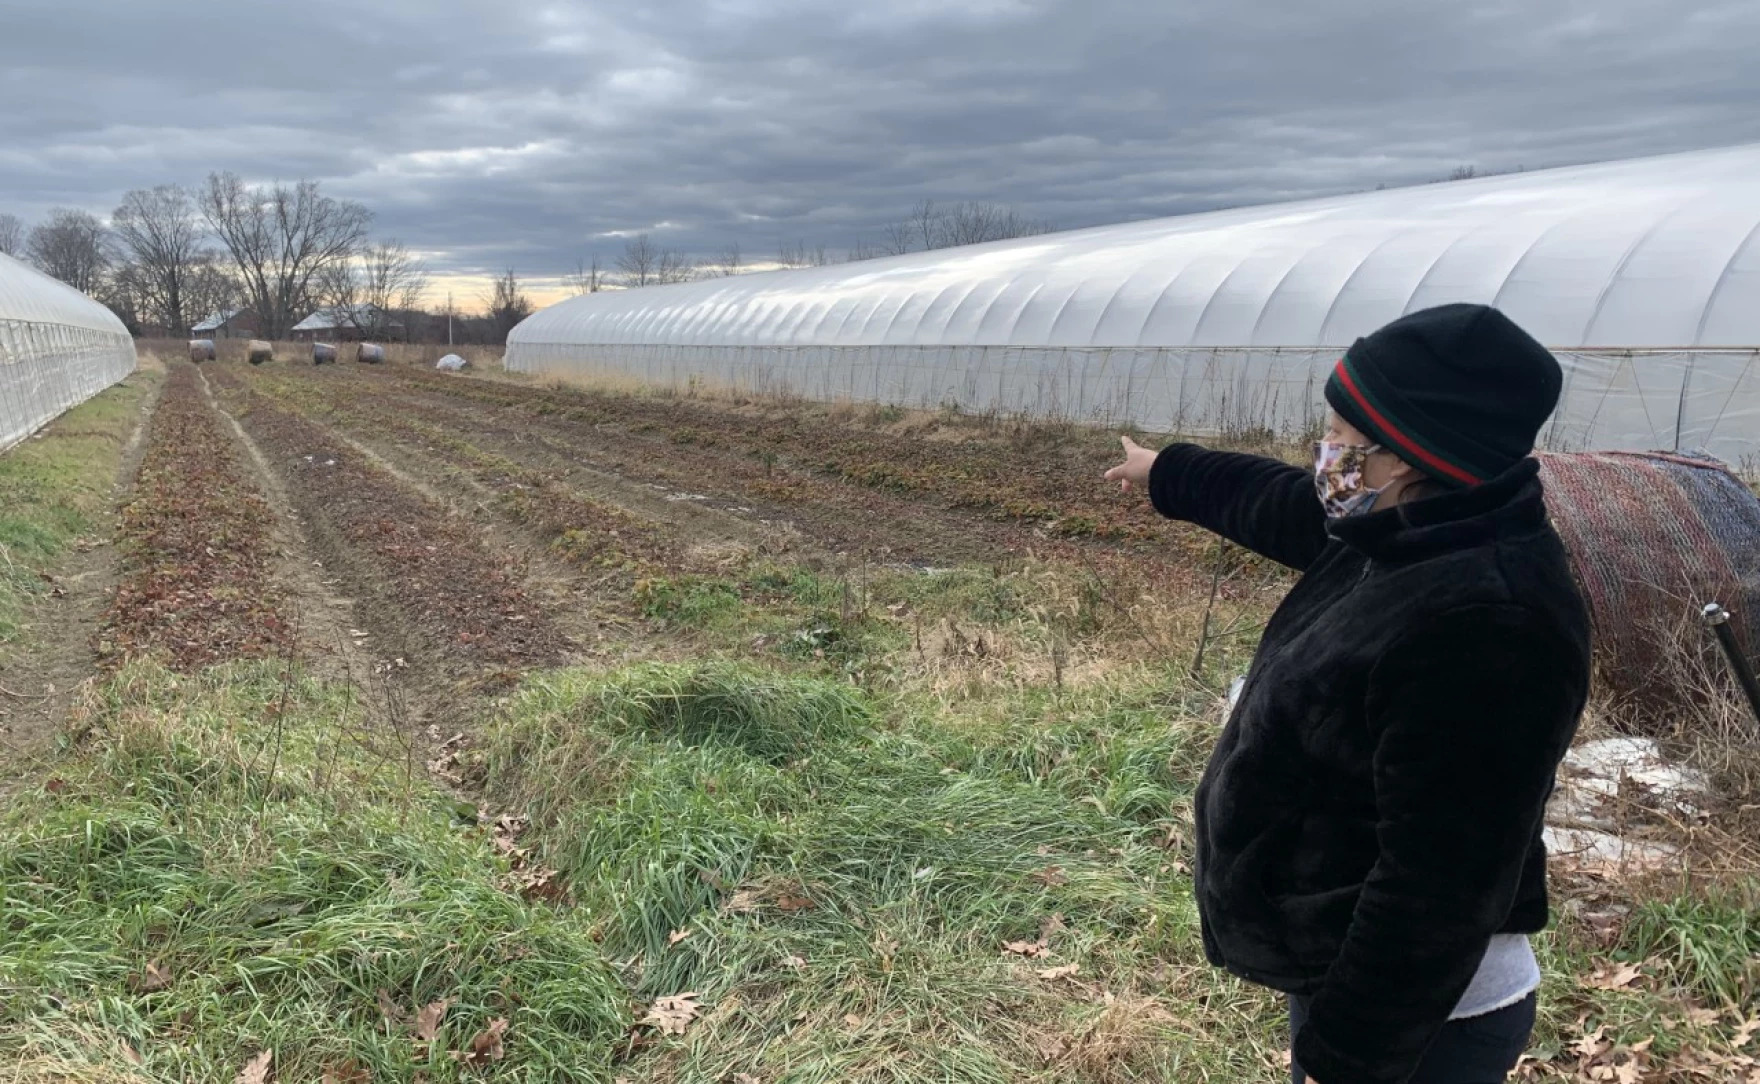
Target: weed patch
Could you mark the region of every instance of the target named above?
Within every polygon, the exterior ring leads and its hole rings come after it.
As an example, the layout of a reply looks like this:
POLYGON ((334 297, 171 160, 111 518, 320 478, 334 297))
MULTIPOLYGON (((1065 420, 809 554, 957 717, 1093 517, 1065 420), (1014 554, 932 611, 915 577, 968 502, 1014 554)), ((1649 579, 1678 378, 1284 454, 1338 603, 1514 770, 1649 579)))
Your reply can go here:
POLYGON ((1173 1039, 1176 1017, 1144 986, 1196 966, 1196 921, 1174 824, 1178 764, 1165 740, 1121 741, 1078 765, 1046 748, 1032 756, 1006 756, 1017 731, 981 743, 831 681, 718 664, 712 667, 642 667, 605 676, 565 672, 530 682, 487 743, 487 789, 515 797, 530 814, 547 862, 561 869, 581 906, 602 918, 606 952, 629 961, 627 979, 646 998, 695 991, 708 1011, 682 1040, 669 1040, 651 1071, 698 1080, 741 1071, 801 1080, 1018 1079, 1129 1079, 1182 1066, 1235 1066, 1243 1080, 1270 1064, 1245 1025, 1268 1004, 1209 971, 1191 971, 1249 1013, 1224 1026, 1241 1040, 1237 1049, 1200 1054, 1173 1039), (1119 793, 1094 801, 1109 786, 1089 777, 1110 763, 1130 765, 1119 793), (1121 992, 1144 1000, 1122 1021, 1104 1011, 1121 992))
POLYGON ((54 588, 44 576, 67 550, 89 533, 110 502, 124 445, 142 398, 151 388, 152 374, 139 373, 73 409, 32 438, 0 453, 0 645, 17 637, 23 612, 31 599, 54 588))
POLYGON ((457 819, 456 803, 410 773, 406 752, 361 730, 349 692, 281 673, 271 664, 247 664, 182 679, 149 664, 126 667, 88 705, 93 744, 0 820, 0 883, 6 884, 7 920, 0 928, 0 1055, 44 1078, 229 1079, 259 1051, 270 1051, 278 1080, 309 1080, 356 1070, 380 1079, 456 1080, 468 1075, 454 1055, 498 1018, 506 1021, 503 1072, 520 1080, 603 1080, 629 1020, 624 995, 581 918, 521 899, 505 882, 506 864, 480 831, 457 819), (442 999, 449 1004, 434 1035, 420 1042, 408 1017, 442 999))

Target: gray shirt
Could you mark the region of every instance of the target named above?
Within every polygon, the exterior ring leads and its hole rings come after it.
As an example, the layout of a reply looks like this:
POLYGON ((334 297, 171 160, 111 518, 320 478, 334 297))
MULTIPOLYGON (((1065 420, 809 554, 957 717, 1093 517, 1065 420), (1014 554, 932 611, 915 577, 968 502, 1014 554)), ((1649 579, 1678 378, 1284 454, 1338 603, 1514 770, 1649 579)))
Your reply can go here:
POLYGON ((1451 1020, 1483 1015, 1519 1002, 1540 985, 1541 973, 1528 936, 1524 934, 1497 934, 1492 937, 1484 957, 1468 988, 1450 1015, 1451 1020))

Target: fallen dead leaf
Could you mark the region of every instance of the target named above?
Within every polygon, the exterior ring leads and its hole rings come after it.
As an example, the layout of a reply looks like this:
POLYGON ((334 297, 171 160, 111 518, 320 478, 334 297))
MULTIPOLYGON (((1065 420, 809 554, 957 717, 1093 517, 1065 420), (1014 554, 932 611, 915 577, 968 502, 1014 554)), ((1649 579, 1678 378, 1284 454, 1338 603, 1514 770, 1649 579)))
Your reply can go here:
POLYGON ((688 1027, 702 1012, 702 1008, 697 1002, 698 992, 688 992, 657 998, 651 1005, 647 1014, 638 1022, 638 1026, 653 1026, 665 1034, 682 1035, 688 1027))
POLYGON ((320 1084, 372 1084, 372 1074, 367 1068, 351 1058, 337 1064, 326 1066, 320 1079, 320 1084))
POLYGON ((1740 1049, 1746 1045, 1760 1029, 1760 1016, 1755 1016, 1742 1023, 1736 1030, 1731 1041, 1731 1049, 1740 1049))
POLYGON ((413 1027, 413 1032, 416 1038, 429 1042, 437 1035, 439 1027, 450 1004, 450 999, 442 999, 424 1006, 417 1014, 413 1027))
POLYGON ((468 1065, 477 1066, 500 1060, 505 1056, 503 1037, 509 1025, 508 1019, 503 1018, 491 1019, 486 1028, 478 1033, 471 1039, 467 1050, 454 1052, 453 1058, 468 1065))
POLYGON ((1079 973, 1081 965, 1074 963, 1065 965, 1037 970, 1038 977, 1047 980, 1057 980, 1071 977, 1079 973))
POLYGON ((689 928, 673 930, 668 936, 668 947, 674 946, 689 938, 693 931, 689 928))
POLYGON ((432 1042, 437 1035, 443 1019, 450 1004, 450 999, 441 999, 425 1006, 417 1013, 412 1029, 413 1034, 418 1046, 432 1042))
POLYGON ((1617 940, 1625 916, 1617 912, 1591 912, 1582 916, 1598 942, 1604 947, 1611 947, 1617 940))
POLYGON ((272 1058, 272 1050, 265 1049, 244 1064, 235 1078, 234 1084, 267 1084, 272 1058))
POLYGON ((131 985, 137 992, 146 993, 162 990, 171 986, 173 982, 172 974, 155 960, 148 963, 139 975, 131 977, 131 985))
POLYGON ((1055 913, 1045 918, 1041 923, 1040 934, 1040 941, 1048 944, 1053 936, 1067 930, 1062 913, 1055 913))
POLYGON ((1714 1025, 1722 1015, 1717 1010, 1701 1007, 1692 1007, 1686 1011, 1685 1016, 1689 1023, 1701 1027, 1708 1027, 1714 1025))
POLYGON ((1048 865, 1044 869, 1028 874, 1028 879, 1035 881, 1046 887, 1055 887, 1067 883, 1067 879, 1061 866, 1053 865, 1048 865))
POLYGON ((393 1000, 385 989, 381 988, 376 991, 376 996, 378 1007, 385 1021, 394 1028, 403 1027, 407 1022, 409 1014, 393 1000))
POLYGON ((803 969, 807 966, 807 962, 803 957, 791 954, 783 958, 781 962, 782 966, 794 970, 799 970, 803 969))
POLYGON ((539 866, 528 866, 516 870, 511 876, 514 885, 521 896, 529 900, 537 901, 556 902, 566 898, 567 890, 557 871, 539 866))
POLYGON ((813 909, 815 905, 812 900, 803 896, 798 896, 785 894, 778 897, 775 902, 776 907, 782 911, 791 913, 793 912, 813 909))
POLYGON ((858 1014, 850 1013, 843 1016, 843 1022, 848 1026, 852 1028, 860 1028, 864 1022, 858 1014))
POLYGON ((754 1075, 746 1073, 735 1073, 732 1078, 732 1084, 761 1084, 760 1078, 754 1075))
POLYGON ((1045 940, 1030 941, 1006 941, 1001 944, 1004 952, 1020 955, 1029 958, 1037 958, 1047 954, 1049 950, 1045 940))
POLYGON ((738 889, 723 906, 724 911, 737 914, 755 912, 759 907, 757 891, 750 889, 738 889))
POLYGON ((1578 1055, 1585 1058, 1596 1057, 1612 1048, 1612 1042, 1605 1039, 1605 1025, 1599 1025, 1595 1030, 1584 1035, 1570 1044, 1571 1049, 1578 1055))
POLYGON ((1600 966, 1586 979, 1581 984, 1591 989, 1607 990, 1611 991, 1628 988, 1642 974, 1640 964, 1624 964, 1615 966, 1600 966))

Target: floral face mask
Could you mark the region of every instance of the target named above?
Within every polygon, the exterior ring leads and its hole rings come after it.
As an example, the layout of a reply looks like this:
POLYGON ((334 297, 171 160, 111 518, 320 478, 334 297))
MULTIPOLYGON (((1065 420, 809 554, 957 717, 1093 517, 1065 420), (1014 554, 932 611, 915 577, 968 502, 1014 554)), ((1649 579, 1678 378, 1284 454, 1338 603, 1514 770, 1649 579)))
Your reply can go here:
POLYGON ((1368 455, 1381 450, 1378 444, 1362 445, 1320 441, 1315 444, 1315 482, 1318 495, 1327 517, 1336 518, 1369 512, 1382 490, 1365 486, 1363 478, 1368 455))

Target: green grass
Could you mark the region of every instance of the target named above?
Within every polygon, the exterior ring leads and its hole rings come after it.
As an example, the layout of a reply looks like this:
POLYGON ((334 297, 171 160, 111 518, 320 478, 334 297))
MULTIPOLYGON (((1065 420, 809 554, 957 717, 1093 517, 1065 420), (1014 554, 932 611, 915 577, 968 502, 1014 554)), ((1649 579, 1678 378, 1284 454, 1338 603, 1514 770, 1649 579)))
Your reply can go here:
POLYGON ((1104 587, 1089 576, 1058 575, 1042 566, 1015 562, 989 567, 966 566, 923 571, 893 566, 869 566, 837 572, 759 560, 736 575, 649 577, 635 584, 635 600, 641 613, 669 630, 687 633, 698 652, 749 655, 752 651, 858 678, 867 686, 878 683, 923 646, 925 635, 988 645, 999 633, 1041 654, 1081 642, 1138 633, 1109 606, 1104 587))
POLYGON ((1639 906, 1625 932, 1623 946, 1634 959, 1658 961, 1664 978, 1707 1004, 1753 1005, 1760 1000, 1760 885, 1749 885, 1746 892, 1727 888, 1707 894, 1648 901, 1639 906))
POLYGON ((158 375, 139 371, 124 382, 75 407, 38 434, 0 453, 0 646, 18 637, 30 600, 48 589, 41 573, 50 571, 75 540, 91 532, 99 516, 109 508, 124 443, 131 432, 140 402, 158 375))
POLYGON ((311 1080, 353 1064, 381 1079, 455 1080, 468 1075, 450 1056, 493 1017, 510 1020, 499 1080, 609 1080, 612 1054, 628 1025, 627 999, 581 915, 524 901, 505 884, 506 866, 453 800, 410 774, 404 749, 365 736, 348 691, 278 674, 273 664, 241 665, 190 679, 139 664, 111 681, 92 708, 93 744, 0 820, 0 884, 5 886, 5 919, 0 924, 0 1059, 46 1077, 101 1078, 103 1069, 152 1080, 226 1080, 258 1050, 273 1049, 278 1080, 311 1080), (380 989, 406 1011, 446 997, 454 1002, 433 1049, 420 1053, 405 1028, 389 1026, 377 1006, 380 989), (149 966, 170 978, 155 990, 149 966))
MULTIPOLYGON (((498 811, 531 815, 527 844, 567 882, 567 905, 523 901, 474 810, 425 782, 406 745, 362 720, 356 693, 258 662, 183 677, 137 663, 98 688, 78 722, 87 740, 0 819, 0 1059, 18 1079, 224 1081, 260 1049, 273 1049, 278 1080, 315 1080, 356 1067, 379 1079, 718 1081, 746 1072, 766 1082, 1276 1080, 1283 1025, 1279 999, 1212 970, 1201 959, 1187 872, 1190 792, 1214 733, 1208 694, 1177 672, 1140 667, 1064 692, 1030 686, 949 707, 918 691, 874 692, 801 664, 720 662, 539 673, 509 700, 471 767, 498 811), (454 1000, 435 1049, 423 1052, 379 1011, 379 990, 403 1009, 454 1000), (632 1026, 648 1000, 687 991, 698 994, 705 1013, 679 1038, 632 1026), (509 1019, 506 1061, 468 1071, 449 1056, 494 1017, 509 1019), (1048 955, 1031 960, 1002 949, 1047 932, 1048 955), (1046 979, 1039 970, 1071 965, 1074 977, 1046 979)), ((1649 1037, 1659 1057, 1723 1049, 1739 1018, 1692 1022, 1685 1008, 1751 1004, 1760 914, 1753 894, 1698 892, 1640 902, 1609 949, 1569 917, 1539 941, 1549 983, 1537 1051, 1572 1065, 1567 1043, 1599 1025, 1627 1044, 1649 1037), (1619 960, 1643 964, 1644 978, 1625 989, 1595 990, 1580 980, 1619 960)))
POLYGON ((1028 739, 1046 706, 1026 698, 1010 720, 961 732, 899 700, 877 701, 837 680, 722 663, 696 667, 643 667, 609 676, 574 670, 536 678, 514 699, 487 746, 486 788, 532 816, 547 861, 565 873, 579 906, 598 921, 605 949, 644 998, 696 990, 712 1009, 688 1037, 640 1069, 651 1079, 713 1080, 735 1071, 783 1081, 1268 1079, 1276 1015, 1271 999, 1202 967, 1181 842, 1184 804, 1205 728, 1167 727, 1158 713, 1170 694, 1160 686, 1068 704, 1068 721, 1028 739), (1050 956, 1036 961, 1003 952, 1004 941, 1032 941, 1055 914, 1050 956), (1168 995, 1186 986, 1211 1003, 1174 1017, 1168 995), (1079 984, 1039 979, 1036 969, 1079 963, 1079 984))

